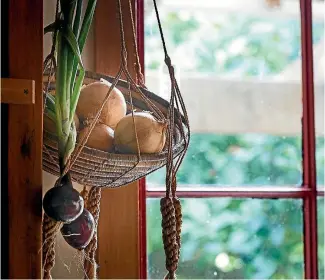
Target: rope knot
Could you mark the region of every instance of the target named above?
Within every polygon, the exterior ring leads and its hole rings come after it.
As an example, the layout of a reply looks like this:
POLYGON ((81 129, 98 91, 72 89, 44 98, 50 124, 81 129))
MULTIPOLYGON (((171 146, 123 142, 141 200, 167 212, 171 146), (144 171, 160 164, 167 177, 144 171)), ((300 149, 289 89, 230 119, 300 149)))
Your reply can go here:
POLYGON ((182 209, 180 201, 177 197, 173 197, 173 204, 175 209, 176 223, 176 239, 178 247, 178 258, 180 258, 181 239, 181 235, 182 217, 182 209))
POLYGON ((164 248, 166 256, 166 268, 169 272, 168 274, 173 277, 168 279, 174 279, 174 274, 178 267, 179 251, 177 240, 176 222, 175 209, 173 203, 173 199, 169 197, 163 197, 160 202, 160 208, 162 216, 162 233, 164 248))
POLYGON ((61 224, 51 219, 45 214, 44 214, 42 227, 43 237, 43 246, 42 250, 43 264, 43 279, 52 279, 51 275, 51 271, 55 264, 55 250, 56 236, 60 228, 61 224))
POLYGON ((101 188, 99 187, 92 187, 88 194, 87 204, 87 208, 89 212, 93 215, 95 222, 95 232, 93 238, 85 249, 85 252, 87 256, 86 261, 85 267, 86 275, 88 279, 97 279, 97 272, 98 266, 96 262, 97 239, 97 230, 99 218, 100 210, 101 188))
POLYGON ((167 65, 168 68, 172 67, 172 65, 170 57, 167 55, 166 55, 164 60, 166 65, 167 65))

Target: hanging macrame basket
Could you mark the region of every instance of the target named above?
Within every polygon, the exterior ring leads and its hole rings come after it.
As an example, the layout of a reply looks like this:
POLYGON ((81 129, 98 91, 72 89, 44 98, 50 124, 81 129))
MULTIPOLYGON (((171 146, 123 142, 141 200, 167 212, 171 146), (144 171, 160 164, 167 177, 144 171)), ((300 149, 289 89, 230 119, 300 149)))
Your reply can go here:
MULTIPOLYGON (((83 147, 75 162, 69 171, 73 181, 83 185, 87 185, 112 188, 124 185, 139 179, 160 168, 166 164, 168 155, 167 144, 163 151, 157 154, 140 154, 140 158, 135 154, 120 154, 115 152, 110 153, 90 148, 86 146, 83 147)), ((57 141, 56 136, 48 131, 44 130, 43 139, 43 170, 59 177, 60 175, 58 156, 57 141)), ((184 150, 188 141, 188 124, 183 116, 175 108, 175 114, 181 117, 176 119, 180 122, 174 125, 173 144, 172 148, 174 157, 179 156, 184 150), (180 135, 182 130, 185 135, 180 135)), ((163 113, 165 118, 167 118, 170 103, 144 88, 139 86, 139 91, 153 104, 163 113)), ((151 111, 151 109, 138 92, 132 90, 132 98, 133 108, 139 111, 151 111)), ((123 94, 128 105, 127 114, 131 112, 131 101, 129 95, 129 82, 122 80, 118 80, 116 86, 123 94)), ((104 79, 112 83, 116 78, 87 71, 85 77, 84 84, 87 84, 104 79)), ((52 79, 48 87, 49 92, 55 91, 55 79, 52 79)), ((47 86, 49 76, 44 74, 44 82, 47 86)))
MULTIPOLYGON (((51 280, 51 272, 55 262, 55 244, 56 236, 60 230, 68 243, 73 247, 83 251, 85 258, 85 278, 97 279, 97 266, 95 256, 97 245, 97 230, 99 218, 101 191, 103 187, 116 188, 139 179, 166 165, 166 193, 160 202, 162 218, 162 237, 166 258, 166 279, 175 279, 180 256, 182 215, 180 202, 176 195, 176 174, 183 160, 189 144, 190 136, 189 122, 185 105, 176 80, 173 66, 167 51, 159 17, 156 1, 153 0, 164 51, 166 65, 169 71, 171 90, 170 100, 166 101, 147 89, 144 84, 138 53, 135 32, 135 24, 133 20, 131 0, 128 7, 132 25, 134 54, 136 58, 135 68, 136 78, 131 77, 127 57, 127 50, 124 35, 124 26, 121 0, 117 0, 118 16, 120 24, 121 50, 121 57, 120 66, 115 77, 107 76, 98 73, 86 72, 83 81, 83 85, 87 85, 97 81, 106 80, 110 85, 105 97, 97 113, 86 121, 86 132, 75 144, 71 131, 64 130, 64 136, 71 137, 74 147, 67 152, 73 152, 66 157, 59 158, 58 139, 56 135, 45 128, 43 135, 43 169, 48 172, 59 177, 54 187, 45 194, 43 201, 43 206, 45 213, 43 221, 43 278, 51 280), (101 121, 100 116, 114 88, 118 89, 123 95, 127 105, 127 114, 132 115, 134 136, 136 140, 137 152, 133 154, 118 153, 114 146, 111 152, 106 152, 88 147, 88 139, 96 125, 101 121), (157 123, 163 124, 166 141, 165 145, 159 153, 142 153, 140 148, 139 139, 135 118, 136 112, 150 112, 157 123), (81 217, 83 223, 88 221, 94 231, 88 237, 89 243, 83 247, 74 246, 68 239, 80 235, 81 231, 65 233, 67 228, 72 230, 72 225, 81 217), (61 211, 70 215, 72 207, 80 205, 81 212, 74 219, 62 218, 60 211, 51 211, 59 206, 63 205, 61 211), (84 185, 84 190, 80 194, 73 188, 71 180, 84 185), (64 194, 55 200, 51 200, 56 193, 64 194), (72 193, 74 198, 79 198, 71 203, 72 193), (86 186, 91 186, 89 193, 86 186), (71 196, 67 199, 69 191, 71 196)), ((56 71, 55 42, 56 30, 53 34, 52 50, 45 60, 43 80, 44 86, 44 115, 48 107, 47 101, 53 98, 53 94, 56 90, 56 71)), ((62 119, 63 114, 55 117, 58 125, 70 129, 66 124, 70 118, 62 119)), ((56 15, 56 22, 52 25, 56 26, 60 23, 59 0, 57 0, 56 15)), ((82 79, 84 71, 81 67, 77 76, 82 79)), ((69 98, 64 100, 65 104, 70 103, 69 98)), ((71 129, 75 126, 71 122, 71 129)), ((83 225, 82 230, 88 228, 83 225)))

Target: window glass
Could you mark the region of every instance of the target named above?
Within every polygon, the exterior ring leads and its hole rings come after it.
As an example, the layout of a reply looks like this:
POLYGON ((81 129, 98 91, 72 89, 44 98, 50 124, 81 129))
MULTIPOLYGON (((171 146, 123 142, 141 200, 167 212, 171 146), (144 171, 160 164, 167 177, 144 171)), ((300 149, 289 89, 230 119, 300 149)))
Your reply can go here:
MULTIPOLYGON (((182 242, 181 257, 179 268, 177 272, 178 279, 303 279, 302 210, 301 200, 279 199, 275 200, 269 199, 247 199, 215 198, 199 199, 182 199, 183 213, 182 242)), ((162 279, 166 271, 164 265, 164 252, 161 237, 161 220, 159 199, 147 199, 147 223, 148 279, 162 279)))
MULTIPOLYGON (((247 3, 240 0, 225 1, 191 0, 160 0, 158 6, 168 50, 176 69, 176 74, 188 110, 192 134, 189 150, 178 175, 179 184, 202 186, 289 185, 300 185, 302 176, 301 129, 301 61, 299 1, 282 1, 280 7, 271 7, 266 3, 275 1, 264 1, 251 0, 247 3)), ((148 0, 145 3, 145 63, 146 83, 147 87, 164 98, 169 99, 169 81, 163 58, 163 52, 152 2, 148 0)), ((314 22, 314 45, 319 44, 323 39, 323 17, 317 16, 314 22)), ((148 176, 149 187, 162 185, 164 180, 164 169, 148 176)), ((319 152, 324 145, 324 140, 318 139, 319 152)))

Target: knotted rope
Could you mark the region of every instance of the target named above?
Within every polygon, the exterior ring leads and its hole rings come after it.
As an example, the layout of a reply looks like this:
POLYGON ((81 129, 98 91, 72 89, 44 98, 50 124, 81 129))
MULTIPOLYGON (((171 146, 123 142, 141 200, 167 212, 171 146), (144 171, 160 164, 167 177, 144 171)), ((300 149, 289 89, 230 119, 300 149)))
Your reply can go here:
POLYGON ((177 269, 180 257, 181 239, 182 213, 181 204, 176 195, 177 184, 176 181, 176 174, 183 160, 189 144, 190 132, 187 111, 175 77, 174 67, 172 65, 171 60, 168 54, 164 37, 158 11, 156 0, 153 0, 154 7, 158 24, 160 34, 165 57, 165 63, 168 69, 170 77, 171 87, 170 107, 169 108, 168 115, 169 127, 167 137, 167 149, 166 180, 166 193, 165 197, 161 199, 162 229, 162 234, 166 258, 166 268, 168 272, 164 279, 175 279, 176 277, 175 273, 177 269), (185 150, 179 155, 174 164, 173 145, 173 136, 175 124, 181 124, 182 121, 181 112, 183 112, 185 121, 188 126, 188 140, 186 139, 184 129, 182 125, 179 125, 180 132, 185 142, 185 150), (175 114, 175 106, 177 110, 175 114))
POLYGON ((160 200, 160 208, 162 216, 162 235, 164 247, 166 258, 166 263, 165 263, 168 273, 165 277, 165 279, 175 279, 175 272, 177 268, 178 264, 179 254, 179 247, 177 241, 176 234, 177 236, 176 225, 175 210, 172 198, 165 197, 160 200))
POLYGON ((60 228, 61 224, 61 223, 56 222, 51 219, 45 214, 44 215, 42 227, 43 237, 42 258, 43 256, 43 279, 52 279, 51 275, 51 271, 53 268, 55 264, 55 252, 56 236, 60 228))
POLYGON ((97 187, 92 187, 89 193, 88 199, 87 202, 87 208, 89 212, 93 215, 95 222, 95 231, 94 235, 92 239, 86 248, 85 251, 86 256, 85 261, 85 269, 86 273, 85 277, 87 277, 87 279, 97 279, 97 265, 96 261, 97 239, 97 232, 100 210, 101 188, 97 187))
POLYGON ((175 197, 173 197, 173 205, 175 209, 176 225, 176 239, 178 247, 178 257, 180 257, 181 239, 181 235, 182 217, 182 211, 181 204, 179 199, 175 197))

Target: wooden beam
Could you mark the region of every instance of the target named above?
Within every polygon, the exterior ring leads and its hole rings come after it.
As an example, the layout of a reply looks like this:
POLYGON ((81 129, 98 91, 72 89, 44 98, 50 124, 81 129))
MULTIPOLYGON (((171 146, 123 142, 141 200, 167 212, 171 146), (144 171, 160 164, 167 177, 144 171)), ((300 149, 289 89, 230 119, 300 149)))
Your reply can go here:
MULTIPOLYGON (((104 189, 102 193, 101 208, 98 233, 98 247, 99 275, 99 279, 139 279, 140 275, 139 262, 139 219, 138 182, 135 182, 117 189, 104 189)), ((98 0, 95 19, 95 71, 101 73, 115 76, 120 65, 120 42, 119 23, 116 14, 117 12, 116 1, 112 1, 98 0)), ((132 47, 132 32, 128 6, 128 0, 122 0, 125 38, 128 50, 128 64, 130 66, 130 72, 134 77, 133 64, 135 62, 132 47)))
POLYGON ((41 255, 40 251, 42 244, 41 226, 42 216, 42 121, 43 117, 42 110, 43 100, 42 96, 43 34, 43 1, 38 0, 9 0, 9 77, 35 80, 35 106, 29 106, 13 104, 9 106, 9 115, 8 174, 9 242, 9 279, 41 279, 41 255))
POLYGON ((35 102, 35 81, 33 80, 19 79, 5 78, 1 78, 1 103, 14 104, 34 104, 35 102))

